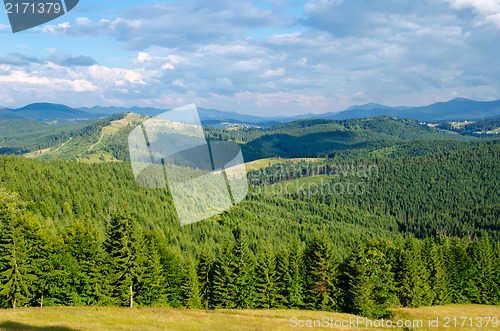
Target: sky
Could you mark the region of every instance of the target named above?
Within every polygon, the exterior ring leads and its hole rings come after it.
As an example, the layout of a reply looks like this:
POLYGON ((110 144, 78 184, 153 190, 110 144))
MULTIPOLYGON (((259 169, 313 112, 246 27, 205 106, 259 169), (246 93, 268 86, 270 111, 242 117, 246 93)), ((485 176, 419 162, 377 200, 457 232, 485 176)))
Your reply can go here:
POLYGON ((284 116, 311 113, 337 112, 351 106, 375 102, 391 106, 419 106, 461 97, 484 101, 500 99, 500 0, 312 0, 210 1, 196 0, 182 1, 80 0, 78 6, 66 14, 44 25, 18 33, 12 33, 6 12, 0 12, 0 106, 18 107, 37 102, 61 103, 74 107, 108 106, 173 108, 192 103, 202 107, 262 116, 284 116))

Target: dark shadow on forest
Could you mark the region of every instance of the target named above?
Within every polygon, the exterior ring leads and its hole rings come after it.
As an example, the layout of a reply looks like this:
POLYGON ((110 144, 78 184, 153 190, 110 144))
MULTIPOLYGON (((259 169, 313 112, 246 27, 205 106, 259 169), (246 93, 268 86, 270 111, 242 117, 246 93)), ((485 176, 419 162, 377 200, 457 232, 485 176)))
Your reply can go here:
POLYGON ((11 331, 79 331, 79 330, 61 326, 32 326, 16 322, 12 322, 8 321, 0 324, 0 330, 11 331))

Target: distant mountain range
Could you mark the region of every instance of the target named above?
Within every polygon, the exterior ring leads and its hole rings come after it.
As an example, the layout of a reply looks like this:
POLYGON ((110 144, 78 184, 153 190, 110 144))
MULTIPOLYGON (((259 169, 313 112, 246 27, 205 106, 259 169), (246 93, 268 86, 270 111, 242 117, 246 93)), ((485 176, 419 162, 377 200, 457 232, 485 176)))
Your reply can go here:
POLYGON ((60 122, 79 121, 106 116, 101 114, 91 114, 87 112, 60 104, 44 103, 34 103, 18 109, 0 109, 0 117, 7 119, 34 119, 43 122, 53 122, 55 121, 60 122))
MULTIPOLYGON (((385 116, 411 118, 417 120, 427 122, 452 121, 469 121, 500 117, 500 100, 487 102, 458 98, 446 102, 442 102, 420 107, 393 107, 372 103, 364 105, 350 107, 341 112, 317 114, 310 114, 288 117, 264 117, 241 114, 234 112, 228 112, 211 109, 198 108, 203 124, 212 125, 242 124, 267 127, 282 123, 286 123, 302 119, 328 119, 341 120, 346 119, 385 116)), ((16 109, 0 108, 0 117, 7 119, 33 119, 44 122, 58 122, 79 121, 108 116, 118 113, 126 113, 131 112, 151 116, 155 116, 168 110, 146 107, 112 107, 72 108, 64 105, 47 103, 37 103, 16 109)))

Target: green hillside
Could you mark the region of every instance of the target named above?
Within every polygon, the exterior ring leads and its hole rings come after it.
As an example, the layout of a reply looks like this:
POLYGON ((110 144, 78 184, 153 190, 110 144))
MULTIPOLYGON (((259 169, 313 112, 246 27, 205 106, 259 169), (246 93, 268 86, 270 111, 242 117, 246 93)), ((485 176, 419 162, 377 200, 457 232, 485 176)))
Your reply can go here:
POLYGON ((248 142, 243 148, 245 157, 249 160, 274 156, 287 157, 322 157, 346 151, 357 153, 366 157, 369 153, 380 149, 387 148, 406 140, 423 140, 427 139, 444 140, 470 140, 470 139, 438 130, 414 120, 384 117, 365 119, 355 119, 339 121, 317 120, 300 121, 277 126, 262 132, 261 136, 248 142))
MULTIPOLYGON (((37 158, 0 156, 0 307, 67 306, 126 306, 132 304, 141 307, 229 308, 233 309, 292 308, 344 312, 375 318, 390 317, 397 307, 415 307, 448 304, 500 304, 500 225, 498 220, 500 200, 500 140, 468 138, 437 131, 413 121, 385 118, 375 120, 298 122, 270 129, 284 132, 263 136, 241 146, 256 146, 254 141, 277 140, 277 144, 263 145, 258 154, 287 152, 293 146, 320 152, 327 158, 259 161, 248 175, 251 186, 247 198, 235 207, 207 220, 181 227, 168 189, 147 189, 137 186, 128 162, 102 162, 98 159, 126 160, 126 140, 131 129, 145 118, 128 114, 97 121, 71 133, 66 143, 37 158), (333 148, 342 141, 347 148, 333 148)), ((208 132, 214 139, 216 130, 208 132)))
MULTIPOLYGON (((385 117, 367 119, 336 120, 304 120, 275 126, 271 128, 258 128, 236 127, 223 129, 206 126, 205 130, 208 139, 234 141, 241 144, 245 161, 252 161, 270 157, 293 158, 321 158, 325 157, 346 159, 363 158, 378 156, 397 157, 430 153, 469 146, 479 139, 470 136, 453 134, 448 131, 433 128, 414 120, 385 117), (424 140, 428 150, 417 152, 415 148, 425 148, 417 144, 410 145, 412 149, 405 154, 400 150, 408 148, 407 142, 424 140)), ((0 124, 5 130, 0 139, 0 154, 25 154, 30 157, 37 157, 45 159, 55 159, 78 160, 86 162, 128 161, 128 135, 136 125, 147 119, 147 117, 130 113, 126 115, 117 115, 101 120, 94 120, 83 123, 70 125, 66 124, 49 125, 34 121, 16 120, 1 120, 0 124), (24 126, 28 129, 21 132, 16 131, 19 126, 24 126)))

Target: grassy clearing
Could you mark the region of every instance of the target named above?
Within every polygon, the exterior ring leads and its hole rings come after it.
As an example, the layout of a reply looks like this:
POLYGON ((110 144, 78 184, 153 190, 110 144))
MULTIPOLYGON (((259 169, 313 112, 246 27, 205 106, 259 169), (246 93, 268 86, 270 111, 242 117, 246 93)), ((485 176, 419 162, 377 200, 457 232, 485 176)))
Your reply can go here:
POLYGON ((486 328, 486 317, 497 317, 497 323, 500 318, 500 306, 472 305, 448 305, 444 306, 427 307, 415 308, 403 308, 396 311, 398 318, 422 320, 424 328, 419 328, 419 330, 500 330, 500 324, 496 323, 496 327, 490 322, 486 328), (432 321, 438 319, 438 327, 428 327, 429 317, 432 321), (482 326, 479 326, 481 318, 482 326), (456 326, 455 323, 454 318, 456 318, 456 326))
MULTIPOLYGON (((144 308, 134 309, 111 307, 46 307, 44 308, 25 308, 13 310, 0 310, 0 330, 48 330, 57 331, 86 330, 217 330, 287 330, 302 329, 297 327, 292 327, 291 318, 296 317, 298 321, 318 321, 325 318, 341 321, 357 320, 358 317, 353 315, 313 311, 279 310, 199 310, 156 308, 144 308)), ((403 319, 410 323, 414 320, 422 321, 424 328, 406 328, 417 330, 499 330, 493 326, 477 328, 463 327, 444 327, 443 321, 445 317, 472 317, 500 317, 500 307, 475 305, 450 305, 437 307, 427 307, 415 309, 401 309, 396 311, 395 324, 399 319, 403 319), (439 318, 440 328, 427 328, 429 318, 434 319, 439 318)), ((307 330, 333 329, 338 330, 367 330, 372 329, 405 330, 397 327, 387 328, 367 328, 361 324, 354 327, 306 327, 307 330)))
POLYGON ((143 121, 147 119, 146 117, 132 113, 128 113, 126 117, 120 120, 112 121, 109 126, 104 127, 98 137, 87 137, 75 139, 70 139, 59 146, 39 151, 35 151, 24 155, 26 157, 37 157, 46 156, 50 158, 73 159, 78 159, 84 162, 92 163, 116 161, 111 154, 100 149, 101 145, 105 144, 106 138, 117 134, 121 128, 138 121, 143 121))
POLYGON ((267 158, 253 161, 245 163, 246 169, 248 171, 264 168, 268 166, 287 162, 298 163, 304 161, 309 161, 311 162, 325 160, 322 158, 294 158, 290 159, 273 157, 274 158, 267 158))

